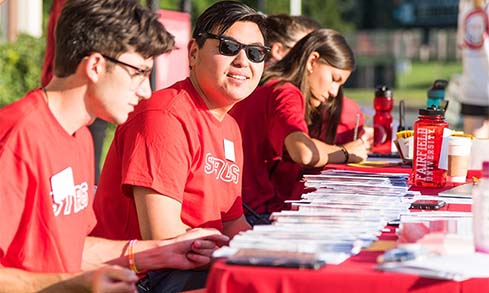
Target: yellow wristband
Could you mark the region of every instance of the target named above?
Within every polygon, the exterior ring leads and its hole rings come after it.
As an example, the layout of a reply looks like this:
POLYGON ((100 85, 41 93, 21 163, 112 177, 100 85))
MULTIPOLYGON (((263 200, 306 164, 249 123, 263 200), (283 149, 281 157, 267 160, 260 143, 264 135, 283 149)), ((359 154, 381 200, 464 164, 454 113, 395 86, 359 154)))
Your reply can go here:
POLYGON ((135 262, 134 248, 135 244, 137 241, 137 239, 134 239, 129 241, 128 250, 128 254, 129 268, 136 273, 140 273, 142 272, 137 269, 135 262))

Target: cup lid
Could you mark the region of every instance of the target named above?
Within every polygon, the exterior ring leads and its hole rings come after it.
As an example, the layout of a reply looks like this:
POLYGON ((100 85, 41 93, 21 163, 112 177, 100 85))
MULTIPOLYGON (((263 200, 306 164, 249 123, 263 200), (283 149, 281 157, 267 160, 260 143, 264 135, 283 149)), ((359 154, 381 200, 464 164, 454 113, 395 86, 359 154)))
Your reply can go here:
POLYGON ((469 141, 471 144, 472 140, 471 137, 467 136, 454 135, 450 135, 449 138, 449 142, 453 143, 454 144, 458 144, 456 143, 463 144, 467 144, 469 141))

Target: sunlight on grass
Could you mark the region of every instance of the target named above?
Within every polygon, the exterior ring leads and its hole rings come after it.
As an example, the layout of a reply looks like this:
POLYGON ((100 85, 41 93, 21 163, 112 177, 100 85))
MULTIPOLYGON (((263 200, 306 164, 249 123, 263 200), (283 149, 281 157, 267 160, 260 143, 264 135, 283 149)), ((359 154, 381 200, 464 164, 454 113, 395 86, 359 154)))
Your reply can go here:
MULTIPOLYGON (((404 100, 407 106, 417 108, 424 105, 427 97, 427 92, 428 90, 436 79, 443 79, 450 80, 450 77, 454 74, 461 73, 462 69, 460 62, 442 63, 435 62, 425 63, 416 62, 412 64, 410 71, 397 76, 397 86, 393 90, 394 99, 397 101, 404 100)), ((375 89, 364 89, 346 88, 345 91, 346 96, 350 97, 362 105, 369 105, 373 103, 375 89)))
POLYGON ((400 89, 420 89, 427 90, 432 84, 434 80, 439 79, 444 79, 449 80, 452 75, 458 73, 462 73, 462 67, 461 62, 457 62, 443 63, 436 62, 424 63, 417 62, 412 64, 412 69, 411 71, 399 76, 397 79, 397 87, 400 89))

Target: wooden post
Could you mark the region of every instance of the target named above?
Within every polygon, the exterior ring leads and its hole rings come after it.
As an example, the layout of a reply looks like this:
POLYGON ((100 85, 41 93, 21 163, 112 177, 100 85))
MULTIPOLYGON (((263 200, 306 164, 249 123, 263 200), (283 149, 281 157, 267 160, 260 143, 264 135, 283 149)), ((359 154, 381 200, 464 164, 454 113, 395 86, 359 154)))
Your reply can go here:
POLYGON ((9 1, 5 4, 8 6, 8 11, 7 16, 8 14, 7 27, 7 38, 8 42, 15 42, 17 38, 17 21, 18 17, 17 10, 18 10, 17 5, 17 1, 9 1))

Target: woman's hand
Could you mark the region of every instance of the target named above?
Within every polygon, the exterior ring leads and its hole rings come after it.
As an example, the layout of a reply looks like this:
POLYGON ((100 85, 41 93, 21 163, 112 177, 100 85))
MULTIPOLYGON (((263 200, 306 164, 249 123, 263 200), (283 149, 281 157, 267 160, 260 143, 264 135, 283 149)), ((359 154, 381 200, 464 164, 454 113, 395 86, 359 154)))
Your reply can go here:
POLYGON ((357 139, 357 140, 347 143, 343 145, 346 150, 348 151, 349 155, 348 162, 351 163, 358 163, 362 161, 367 159, 367 149, 362 139, 357 139))
POLYGON ((374 142, 374 129, 371 127, 364 127, 364 131, 360 138, 363 142, 367 150, 371 150, 374 142))

